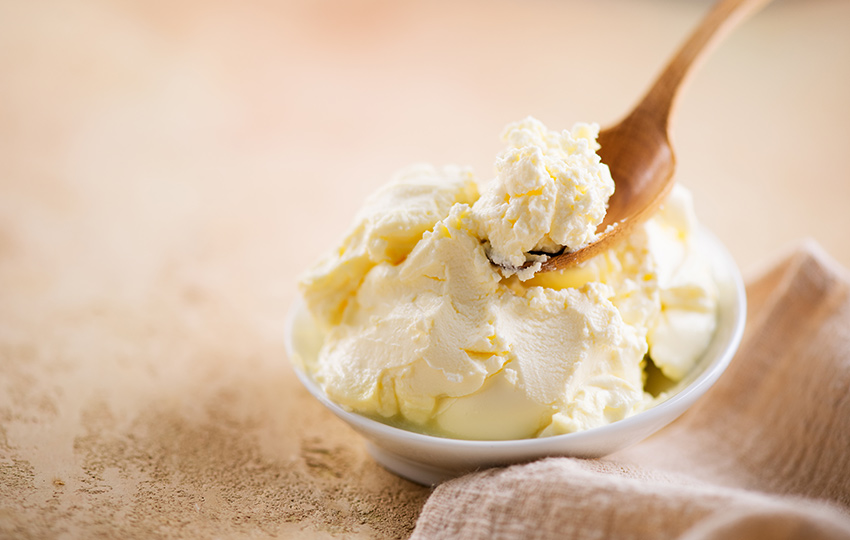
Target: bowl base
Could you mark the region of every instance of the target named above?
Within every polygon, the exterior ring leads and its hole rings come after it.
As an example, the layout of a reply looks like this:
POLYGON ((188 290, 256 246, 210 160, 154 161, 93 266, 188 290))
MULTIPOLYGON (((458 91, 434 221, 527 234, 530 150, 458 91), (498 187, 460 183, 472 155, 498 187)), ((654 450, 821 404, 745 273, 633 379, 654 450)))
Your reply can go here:
POLYGON ((432 487, 446 480, 462 475, 465 471, 451 469, 433 466, 411 460, 384 449, 368 441, 366 445, 368 452, 377 463, 387 470, 409 481, 428 487, 432 487))

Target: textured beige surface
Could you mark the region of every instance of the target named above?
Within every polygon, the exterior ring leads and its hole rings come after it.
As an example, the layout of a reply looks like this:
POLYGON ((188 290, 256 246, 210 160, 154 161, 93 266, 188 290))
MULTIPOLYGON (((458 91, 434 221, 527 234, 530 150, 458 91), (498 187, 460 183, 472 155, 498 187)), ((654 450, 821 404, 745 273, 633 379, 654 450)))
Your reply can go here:
MULTIPOLYGON (((363 197, 405 164, 420 161, 472 164, 481 176, 489 176, 503 124, 533 114, 554 128, 582 120, 609 123, 626 110, 709 4, 695 1, 513 2, 266 2, 97 0, 25 2, 0 0, 0 536, 207 537, 326 536, 400 537, 407 536, 429 492, 385 473, 369 460, 358 437, 307 398, 287 367, 280 337, 297 276, 347 225, 363 197)), ((748 272, 800 237, 813 236, 840 262, 850 267, 846 203, 850 194, 850 33, 850 3, 840 0, 780 0, 729 38, 688 86, 674 123, 681 178, 695 193, 698 212, 748 272)))

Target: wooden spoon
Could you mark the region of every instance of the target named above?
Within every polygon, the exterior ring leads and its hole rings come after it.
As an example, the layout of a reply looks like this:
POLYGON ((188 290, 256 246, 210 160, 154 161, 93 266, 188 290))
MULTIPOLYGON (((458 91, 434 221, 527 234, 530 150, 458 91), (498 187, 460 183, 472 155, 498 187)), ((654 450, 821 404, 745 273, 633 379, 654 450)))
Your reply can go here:
POLYGON ((562 253, 551 258, 542 265, 542 271, 557 270, 573 266, 609 248, 617 241, 624 238, 634 226, 650 217, 658 208, 672 188, 675 158, 669 139, 669 121, 680 87, 695 66, 720 39, 748 15, 771 0, 721 0, 716 4, 675 55, 638 105, 619 123, 600 132, 598 139, 602 162, 609 166, 615 185, 615 192, 610 198, 606 217, 597 230, 599 234, 596 241, 576 251, 562 253))

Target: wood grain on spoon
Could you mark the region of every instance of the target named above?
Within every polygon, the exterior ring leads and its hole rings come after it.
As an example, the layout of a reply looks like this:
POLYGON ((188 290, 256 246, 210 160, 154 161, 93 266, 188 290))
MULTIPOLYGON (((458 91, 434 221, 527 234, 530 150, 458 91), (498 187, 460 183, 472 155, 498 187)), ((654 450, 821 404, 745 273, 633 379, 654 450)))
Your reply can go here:
POLYGON ((609 166, 616 190, 609 200, 609 206, 605 219, 599 227, 599 238, 584 248, 554 256, 542 265, 542 271, 557 270, 573 266, 604 251, 623 238, 637 224, 647 219, 657 210, 672 187, 675 167, 675 156, 669 140, 669 123, 679 90, 683 83, 699 62, 720 39, 748 15, 767 4, 770 0, 722 0, 716 4, 675 55, 638 105, 619 123, 600 132, 598 139, 602 162, 609 166))

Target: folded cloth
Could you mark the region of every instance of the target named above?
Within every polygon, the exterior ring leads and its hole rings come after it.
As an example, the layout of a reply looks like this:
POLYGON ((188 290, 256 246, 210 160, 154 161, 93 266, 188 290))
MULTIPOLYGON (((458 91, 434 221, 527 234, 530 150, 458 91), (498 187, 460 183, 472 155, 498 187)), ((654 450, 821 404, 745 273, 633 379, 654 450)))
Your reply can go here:
POLYGON ((738 353, 718 383, 680 419, 642 443, 601 460, 556 458, 473 474, 439 485, 425 504, 412 538, 633 539, 677 538, 689 540, 731 538, 821 539, 850 538, 850 276, 813 243, 807 243, 747 287, 749 308, 747 329, 738 353))

